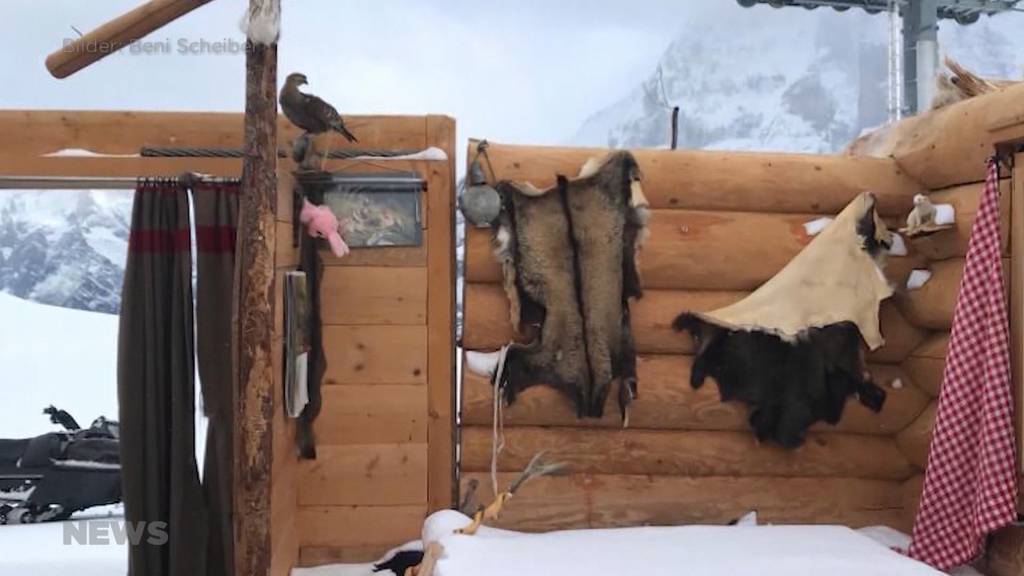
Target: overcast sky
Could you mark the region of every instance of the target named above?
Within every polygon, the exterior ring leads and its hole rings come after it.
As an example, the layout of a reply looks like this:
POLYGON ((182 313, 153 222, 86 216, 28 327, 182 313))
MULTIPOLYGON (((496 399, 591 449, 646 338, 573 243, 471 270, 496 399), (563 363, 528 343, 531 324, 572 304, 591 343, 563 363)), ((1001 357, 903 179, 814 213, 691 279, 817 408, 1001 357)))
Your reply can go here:
MULTIPOLYGON (((344 113, 446 113, 459 119, 459 141, 471 136, 506 141, 556 143, 569 139, 587 116, 623 96, 653 70, 657 60, 690 13, 712 5, 738 10, 733 0, 557 0, 475 1, 461 0, 284 0, 279 76, 301 69, 310 79, 309 90, 331 101, 344 113)), ((3 0, 0 4, 0 26, 7 49, 0 51, 0 108, 239 110, 243 108, 244 56, 181 54, 179 42, 242 40, 238 25, 246 0, 216 0, 148 37, 150 41, 170 41, 170 55, 113 55, 65 80, 54 80, 44 69, 45 56, 75 34, 72 27, 85 31, 135 6, 139 0, 3 0)))

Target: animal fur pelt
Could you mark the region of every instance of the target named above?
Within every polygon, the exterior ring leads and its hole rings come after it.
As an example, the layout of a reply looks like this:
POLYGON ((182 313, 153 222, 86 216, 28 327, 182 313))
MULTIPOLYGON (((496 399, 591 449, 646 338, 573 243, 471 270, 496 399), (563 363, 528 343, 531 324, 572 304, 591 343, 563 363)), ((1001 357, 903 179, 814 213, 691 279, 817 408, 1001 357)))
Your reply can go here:
POLYGON ((511 303, 511 322, 526 344, 511 344, 504 364, 497 372, 506 402, 512 403, 523 388, 539 383, 552 385, 575 403, 579 417, 600 417, 612 382, 619 382, 618 401, 625 425, 628 406, 636 394, 636 353, 630 326, 628 299, 642 296, 635 257, 646 229, 647 208, 639 183, 641 175, 633 155, 627 152, 614 152, 602 159, 588 162, 575 179, 559 176, 557 185, 544 191, 525 183, 499 182, 496 187, 502 198, 502 213, 493 228, 493 244, 503 270, 505 289, 511 303))
POLYGON ((721 401, 741 401, 750 405, 749 422, 760 440, 773 440, 788 448, 802 445, 807 428, 819 421, 839 423, 848 396, 855 395, 870 409, 880 411, 885 401, 885 391, 872 382, 864 367, 862 338, 872 350, 884 343, 878 325, 878 309, 881 301, 893 293, 880 268, 892 237, 875 212, 873 195, 864 194, 853 201, 820 235, 778 274, 745 299, 729 307, 707 313, 683 312, 673 322, 674 329, 691 333, 696 349, 690 377, 691 386, 699 389, 708 375, 717 380, 721 401))

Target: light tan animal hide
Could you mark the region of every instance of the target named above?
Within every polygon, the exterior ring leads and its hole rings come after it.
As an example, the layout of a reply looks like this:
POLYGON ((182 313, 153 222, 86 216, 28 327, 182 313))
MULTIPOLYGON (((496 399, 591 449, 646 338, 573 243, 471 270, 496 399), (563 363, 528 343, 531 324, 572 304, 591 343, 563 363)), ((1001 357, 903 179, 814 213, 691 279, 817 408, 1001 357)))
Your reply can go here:
POLYGON ((874 350, 885 343, 879 328, 879 303, 894 293, 880 267, 886 250, 865 250, 865 243, 874 242, 883 246, 891 245, 891 234, 876 213, 874 196, 865 192, 856 198, 806 247, 776 275, 740 302, 714 311, 694 314, 706 321, 729 329, 760 330, 775 334, 791 342, 808 329, 846 322, 854 322, 868 347, 874 350), (870 232, 871 236, 865 241, 860 232, 870 232))

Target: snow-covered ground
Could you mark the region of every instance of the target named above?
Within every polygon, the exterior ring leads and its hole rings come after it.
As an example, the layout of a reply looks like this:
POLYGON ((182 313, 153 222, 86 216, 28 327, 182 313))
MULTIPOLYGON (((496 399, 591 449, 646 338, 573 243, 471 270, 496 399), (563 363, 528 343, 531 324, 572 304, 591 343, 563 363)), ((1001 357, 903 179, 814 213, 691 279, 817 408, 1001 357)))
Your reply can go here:
POLYGON ((68 411, 83 426, 87 426, 100 414, 116 420, 118 412, 116 378, 116 363, 118 316, 57 307, 25 300, 0 292, 0 393, 5 408, 0 423, 0 438, 30 437, 62 428, 52 424, 41 410, 51 404, 68 411))
MULTIPOLYGON (((127 572, 127 546, 111 540, 109 544, 79 544, 70 539, 65 544, 66 521, 29 525, 0 526, 0 576, 54 576, 63 575, 86 576, 120 576, 127 572)), ((121 512, 120 506, 96 508, 77 515, 69 522, 80 522, 87 519, 117 520, 121 512)))

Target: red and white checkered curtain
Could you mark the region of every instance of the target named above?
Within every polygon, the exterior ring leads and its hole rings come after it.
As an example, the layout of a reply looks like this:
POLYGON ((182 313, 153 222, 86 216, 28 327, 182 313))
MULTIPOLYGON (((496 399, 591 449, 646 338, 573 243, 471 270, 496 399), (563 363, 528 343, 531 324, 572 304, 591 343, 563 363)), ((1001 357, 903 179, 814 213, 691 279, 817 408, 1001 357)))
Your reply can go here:
POLYGON ((993 158, 989 163, 986 184, 972 230, 962 281, 954 315, 949 347, 921 500, 914 526, 909 555, 944 570, 966 563, 978 555, 987 534, 1014 521, 1017 490, 1007 308, 1003 282, 999 222, 998 163, 993 158))

